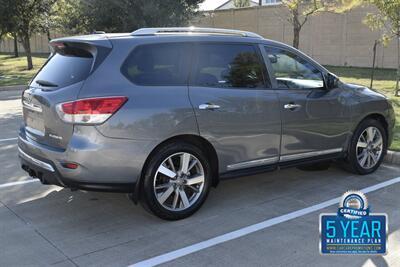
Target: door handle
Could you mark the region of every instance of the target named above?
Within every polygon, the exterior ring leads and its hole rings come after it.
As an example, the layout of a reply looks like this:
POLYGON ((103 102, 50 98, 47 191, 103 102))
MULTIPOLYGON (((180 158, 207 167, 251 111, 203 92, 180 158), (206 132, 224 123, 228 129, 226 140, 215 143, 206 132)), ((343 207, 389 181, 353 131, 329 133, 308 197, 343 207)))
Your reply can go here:
POLYGON ((285 104, 284 107, 286 109, 292 109, 290 110, 294 109, 302 107, 300 106, 302 105, 298 104, 288 103, 290 104, 285 104))
POLYGON ((199 105, 199 109, 204 110, 213 110, 221 108, 219 107, 221 106, 214 104, 207 103, 199 105))

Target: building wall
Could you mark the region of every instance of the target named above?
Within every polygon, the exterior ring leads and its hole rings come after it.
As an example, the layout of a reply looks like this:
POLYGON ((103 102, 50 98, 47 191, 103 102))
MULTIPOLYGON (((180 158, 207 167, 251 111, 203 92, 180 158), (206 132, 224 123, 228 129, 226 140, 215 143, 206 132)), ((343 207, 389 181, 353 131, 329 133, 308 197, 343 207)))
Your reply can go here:
MULTIPOLYGON (((360 7, 348 12, 340 14, 336 14, 328 12, 320 13, 310 18, 304 26, 300 34, 300 50, 301 50, 321 63, 326 65, 370 67, 372 63, 372 51, 375 40, 380 38, 382 32, 376 31, 371 31, 368 26, 362 22, 368 12, 372 13, 377 11, 371 7, 360 7)), ((292 26, 287 22, 285 17, 288 13, 284 7, 280 5, 274 6, 269 6, 224 10, 204 13, 190 23, 193 25, 203 27, 230 28, 255 32, 266 38, 283 42, 292 45, 293 33, 292 26)), ((392 41, 388 46, 378 45, 376 63, 378 67, 385 68, 396 68, 397 61, 396 56, 397 55, 395 41, 392 41)))
MULTIPOLYGON (((48 44, 48 40, 47 35, 43 33, 44 34, 37 34, 33 36, 30 40, 31 47, 31 51, 34 53, 48 53, 50 52, 48 44)), ((0 53, 13 53, 14 49, 14 44, 13 39, 10 38, 0 39, 0 53)), ((52 39, 56 38, 64 36, 62 35, 64 34, 56 33, 54 34, 50 34, 52 39)), ((23 47, 21 43, 19 43, 18 46, 18 50, 23 53, 24 51, 23 47)))

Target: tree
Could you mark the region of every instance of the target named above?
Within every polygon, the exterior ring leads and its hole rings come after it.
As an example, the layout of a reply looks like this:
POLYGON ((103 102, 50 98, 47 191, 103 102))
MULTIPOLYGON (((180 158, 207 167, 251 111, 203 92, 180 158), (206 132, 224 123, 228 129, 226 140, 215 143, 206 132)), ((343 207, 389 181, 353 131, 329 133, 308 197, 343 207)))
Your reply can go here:
POLYGON ((27 60, 27 68, 32 70, 33 66, 30 43, 30 39, 33 33, 41 32, 45 29, 46 21, 48 17, 51 7, 56 0, 1 0, 2 2, 7 8, 6 12, 8 12, 10 21, 14 22, 12 32, 16 33, 20 42, 21 42, 24 48, 26 54, 27 60))
POLYGON ((74 0, 79 2, 79 7, 82 11, 80 16, 80 20, 76 21, 75 27, 83 26, 89 32, 96 30, 101 30, 109 32, 129 32, 142 27, 160 27, 185 25, 197 12, 198 4, 205 0, 137 0, 133 1, 129 0, 74 0))
POLYGON ((368 2, 376 6, 379 12, 374 14, 370 13, 366 15, 365 23, 372 29, 380 29, 384 31, 381 37, 381 42, 386 45, 394 38, 396 39, 397 47, 397 69, 395 93, 396 96, 400 96, 399 82, 400 76, 400 12, 400 0, 370 0, 368 2))
POLYGON ((250 5, 250 0, 234 0, 234 5, 236 8, 245 7, 249 7, 250 5))
POLYGON ((50 23, 49 28, 54 31, 58 31, 64 34, 80 34, 89 32, 88 19, 85 15, 83 8, 85 7, 81 0, 57 0, 55 4, 51 8, 49 21, 50 23))
POLYGON ((349 10, 354 7, 360 4, 362 2, 359 0, 341 0, 337 1, 327 0, 282 0, 282 4, 288 9, 289 15, 286 19, 293 27, 293 47, 299 48, 300 38, 300 34, 301 30, 304 25, 308 20, 310 16, 314 15, 320 12, 327 11, 339 13, 349 10))
POLYGON ((4 37, 12 37, 14 41, 14 56, 17 57, 19 56, 18 50, 18 46, 16 30, 16 17, 13 16, 15 6, 11 4, 13 3, 11 1, 5 0, 0 0, 0 39, 4 37))

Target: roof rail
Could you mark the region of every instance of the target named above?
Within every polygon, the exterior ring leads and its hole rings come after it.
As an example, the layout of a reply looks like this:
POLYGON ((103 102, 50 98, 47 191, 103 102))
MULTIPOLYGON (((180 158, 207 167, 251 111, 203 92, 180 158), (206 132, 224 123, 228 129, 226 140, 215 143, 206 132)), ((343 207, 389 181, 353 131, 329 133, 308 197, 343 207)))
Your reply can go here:
POLYGON ((187 27, 169 27, 165 28, 142 28, 135 31, 130 34, 136 36, 162 35, 171 34, 171 35, 176 34, 192 34, 215 35, 225 35, 245 37, 260 38, 262 39, 263 37, 259 35, 252 32, 243 31, 237 30, 226 29, 214 28, 209 28, 187 27))

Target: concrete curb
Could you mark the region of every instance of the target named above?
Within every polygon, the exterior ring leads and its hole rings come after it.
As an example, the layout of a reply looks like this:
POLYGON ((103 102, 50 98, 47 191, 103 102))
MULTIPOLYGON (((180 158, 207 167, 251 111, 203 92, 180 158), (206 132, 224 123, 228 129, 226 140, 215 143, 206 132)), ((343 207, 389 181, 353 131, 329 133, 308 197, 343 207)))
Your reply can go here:
POLYGON ((26 85, 14 85, 10 86, 6 86, 0 87, 0 92, 2 91, 6 91, 21 90, 25 89, 28 86, 26 85))
POLYGON ((400 152, 392 151, 388 150, 390 151, 387 151, 387 154, 384 159, 384 162, 390 164, 400 165, 400 152))

